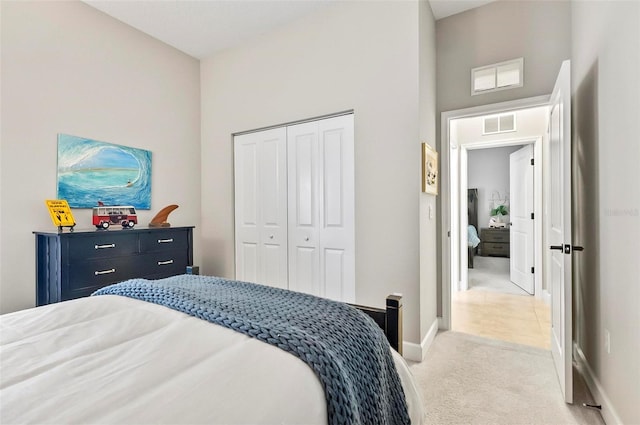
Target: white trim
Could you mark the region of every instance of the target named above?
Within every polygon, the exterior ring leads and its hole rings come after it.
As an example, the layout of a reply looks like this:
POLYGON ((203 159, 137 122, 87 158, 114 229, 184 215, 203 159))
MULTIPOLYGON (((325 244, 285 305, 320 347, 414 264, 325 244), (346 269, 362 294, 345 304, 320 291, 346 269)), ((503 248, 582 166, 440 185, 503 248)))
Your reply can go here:
POLYGON ((446 330, 451 328, 451 251, 451 240, 448 234, 451 230, 449 209, 451 203, 450 172, 450 139, 449 124, 451 120, 467 117, 473 117, 493 113, 524 109, 548 105, 550 96, 544 95, 535 97, 484 105, 456 110, 441 112, 441 141, 440 145, 441 187, 442 191, 440 206, 442 267, 441 280, 442 296, 441 311, 442 315, 441 328, 446 330))
POLYGON ((576 361, 578 370, 583 377, 596 403, 602 405, 601 414, 606 424, 621 424, 623 423, 606 393, 604 389, 598 380, 590 366, 583 352, 575 341, 573 345, 574 356, 573 356, 576 361))
POLYGON ((424 358, 436 335, 438 330, 439 321, 437 317, 433 322, 422 341, 420 344, 410 343, 412 342, 403 341, 403 357, 408 360, 416 362, 421 362, 424 358))
POLYGON ((550 305, 551 301, 551 296, 550 292, 546 289, 545 288, 542 292, 542 300, 545 304, 550 305))

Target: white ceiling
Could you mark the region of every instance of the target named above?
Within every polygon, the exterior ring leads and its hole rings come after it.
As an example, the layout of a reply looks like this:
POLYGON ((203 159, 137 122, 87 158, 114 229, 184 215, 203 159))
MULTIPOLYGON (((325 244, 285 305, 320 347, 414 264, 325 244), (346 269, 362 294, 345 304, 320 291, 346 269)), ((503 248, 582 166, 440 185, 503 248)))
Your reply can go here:
MULTIPOLYGON (((198 59, 210 57, 218 51, 230 47, 308 14, 315 12, 339 0, 149 0, 126 0, 122 1, 104 0, 82 0, 87 4, 198 59)), ((494 1, 492 0, 429 0, 436 20, 494 1)))

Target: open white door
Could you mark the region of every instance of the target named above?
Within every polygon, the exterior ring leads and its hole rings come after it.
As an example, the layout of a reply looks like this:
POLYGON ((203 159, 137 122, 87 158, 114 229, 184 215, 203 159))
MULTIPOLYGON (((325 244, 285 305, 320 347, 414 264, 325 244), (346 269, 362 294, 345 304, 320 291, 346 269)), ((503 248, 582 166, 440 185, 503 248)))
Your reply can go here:
POLYGON ((572 239, 571 220, 571 126, 570 61, 563 61, 550 101, 549 143, 550 165, 550 185, 548 238, 550 245, 550 254, 548 258, 551 298, 551 350, 565 402, 572 403, 573 399, 572 362, 572 272, 571 243, 572 239))
POLYGON ((527 145, 510 155, 510 187, 511 205, 510 218, 511 222, 510 233, 510 280, 529 294, 534 294, 534 277, 533 273, 534 259, 534 223, 532 215, 534 211, 534 194, 533 145, 527 145))

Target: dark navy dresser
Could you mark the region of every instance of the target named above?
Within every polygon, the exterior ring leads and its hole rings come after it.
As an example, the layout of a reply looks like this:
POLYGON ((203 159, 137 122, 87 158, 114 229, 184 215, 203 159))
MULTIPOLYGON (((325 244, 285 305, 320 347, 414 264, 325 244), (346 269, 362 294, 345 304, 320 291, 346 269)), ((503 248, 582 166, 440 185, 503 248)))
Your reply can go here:
POLYGON ((193 226, 182 227, 118 229, 65 232, 34 232, 36 239, 36 260, 37 302, 38 306, 87 296, 99 288, 131 278, 157 279, 185 273, 186 266, 193 264, 193 226))

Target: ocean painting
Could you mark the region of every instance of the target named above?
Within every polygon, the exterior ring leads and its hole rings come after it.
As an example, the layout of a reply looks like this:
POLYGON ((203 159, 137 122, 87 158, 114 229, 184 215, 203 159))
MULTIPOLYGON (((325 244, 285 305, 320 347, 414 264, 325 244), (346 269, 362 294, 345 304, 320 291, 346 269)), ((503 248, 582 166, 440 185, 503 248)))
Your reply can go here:
POLYGON ((58 134, 58 145, 57 198, 66 200, 71 208, 91 208, 98 205, 98 200, 107 205, 131 205, 138 209, 151 209, 151 151, 139 149, 63 134, 58 134))

